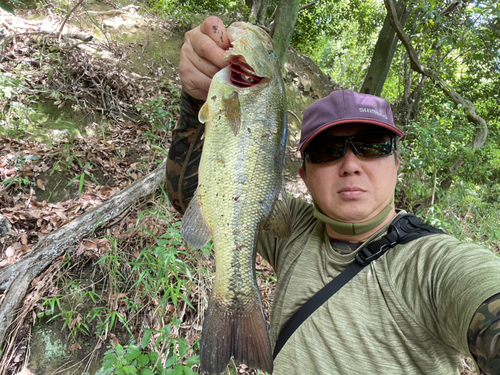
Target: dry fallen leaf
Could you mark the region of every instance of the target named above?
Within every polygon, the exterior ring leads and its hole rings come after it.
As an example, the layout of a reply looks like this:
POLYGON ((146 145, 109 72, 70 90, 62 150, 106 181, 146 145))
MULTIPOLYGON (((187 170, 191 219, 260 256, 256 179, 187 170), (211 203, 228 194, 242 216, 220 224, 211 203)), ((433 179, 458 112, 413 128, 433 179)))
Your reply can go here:
POLYGON ((119 293, 117 296, 116 300, 119 301, 128 295, 130 293, 119 293))
POLYGON ((91 240, 87 240, 85 243, 85 247, 88 249, 92 249, 96 248, 96 244, 91 240))
POLYGON ((13 246, 9 246, 4 252, 5 256, 8 258, 12 256, 13 254, 14 256, 14 250, 13 246))
POLYGON ((39 282, 41 277, 40 276, 34 279, 33 280, 31 283, 32 288, 33 287, 39 282))
POLYGON ((27 210, 26 214, 35 219, 39 219, 41 216, 41 215, 40 211, 32 210, 28 211, 27 210))
POLYGON ((69 347, 69 349, 72 353, 73 352, 77 350, 80 350, 81 348, 81 346, 77 343, 75 343, 69 347))
POLYGON ((45 187, 43 181, 41 179, 37 179, 36 182, 37 186, 42 190, 45 191, 45 187))
POLYGON ((35 375, 35 374, 31 372, 28 368, 24 367, 23 367, 20 372, 17 373, 17 375, 35 375))
POLYGON ((82 321, 82 317, 79 315, 77 315, 76 318, 71 321, 68 325, 69 328, 72 329, 78 324, 82 321))

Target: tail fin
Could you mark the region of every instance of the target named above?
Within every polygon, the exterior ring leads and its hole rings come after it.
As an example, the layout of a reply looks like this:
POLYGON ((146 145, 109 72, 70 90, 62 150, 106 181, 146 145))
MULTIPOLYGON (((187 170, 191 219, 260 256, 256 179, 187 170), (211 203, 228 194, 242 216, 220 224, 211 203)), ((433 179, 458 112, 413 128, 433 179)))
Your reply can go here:
POLYGON ((200 352, 200 373, 207 375, 218 375, 224 371, 232 356, 239 363, 243 363, 252 368, 257 368, 272 374, 273 366, 272 351, 259 296, 252 302, 244 306, 239 307, 227 306, 218 301, 213 294, 209 302, 203 325, 200 352))

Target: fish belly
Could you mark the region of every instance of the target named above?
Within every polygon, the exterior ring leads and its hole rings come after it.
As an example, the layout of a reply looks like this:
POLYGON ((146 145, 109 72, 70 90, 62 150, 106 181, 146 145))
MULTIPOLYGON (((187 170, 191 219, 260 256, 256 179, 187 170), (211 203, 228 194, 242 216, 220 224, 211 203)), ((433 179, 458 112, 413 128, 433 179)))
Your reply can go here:
MULTIPOLYGON (((236 135, 223 116, 216 117, 208 123, 200 168, 198 196, 206 222, 212 233, 216 262, 215 284, 204 321, 201 344, 201 364, 205 373, 216 374, 223 372, 231 356, 248 366, 272 372, 272 357, 267 329, 263 314, 260 294, 255 278, 255 245, 261 224, 268 216, 282 186, 283 141, 284 131, 278 132, 279 126, 268 123, 273 120, 269 113, 268 103, 254 98, 246 102, 240 95, 241 114, 241 125, 236 135)), ((222 106, 218 111, 225 112, 222 106)))

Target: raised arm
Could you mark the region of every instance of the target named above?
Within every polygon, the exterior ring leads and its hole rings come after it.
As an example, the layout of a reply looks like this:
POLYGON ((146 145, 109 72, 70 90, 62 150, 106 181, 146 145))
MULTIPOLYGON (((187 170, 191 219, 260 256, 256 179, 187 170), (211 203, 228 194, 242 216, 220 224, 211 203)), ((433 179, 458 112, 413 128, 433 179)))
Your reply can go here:
POLYGON ((481 305, 475 314, 469 327, 468 335, 468 342, 470 351, 476 362, 480 368, 485 374, 490 375, 500 374, 500 294, 496 294, 481 305))
POLYGON ((185 40, 180 51, 180 58, 179 71, 182 87, 180 120, 172 133, 172 141, 167 162, 167 187, 169 200, 175 209, 181 213, 185 211, 197 187, 198 175, 198 170, 203 144, 202 136, 204 131, 204 125, 198 121, 198 112, 201 106, 206 99, 212 77, 222 68, 228 64, 223 58, 225 52, 230 46, 226 31, 222 21, 216 17, 208 17, 201 25, 185 34, 185 40))

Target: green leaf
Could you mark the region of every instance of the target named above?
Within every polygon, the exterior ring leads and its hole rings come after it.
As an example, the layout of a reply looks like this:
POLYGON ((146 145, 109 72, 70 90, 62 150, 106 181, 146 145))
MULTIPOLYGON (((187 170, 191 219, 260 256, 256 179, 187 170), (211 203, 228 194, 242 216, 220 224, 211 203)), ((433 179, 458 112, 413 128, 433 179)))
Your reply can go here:
POLYGON ((186 366, 183 366, 183 371, 185 375, 197 375, 192 369, 186 366))
POLYGON ((183 369, 183 365, 181 364, 177 364, 175 367, 173 372, 172 375, 182 375, 183 369))
POLYGON ((184 358, 186 351, 186 343, 185 339, 181 338, 178 342, 179 352, 179 356, 180 358, 184 358))
POLYGON ((137 374, 137 370, 134 366, 130 365, 131 366, 127 366, 123 368, 124 371, 129 374, 135 375, 137 374))
POLYGON ((153 371, 152 371, 149 369, 142 369, 140 375, 154 375, 153 371))
POLYGON ((142 354, 142 352, 137 346, 133 345, 129 345, 127 348, 128 352, 125 356, 126 359, 130 362, 131 362, 137 358, 142 354))
POLYGON ((195 355, 190 357, 187 359, 187 364, 191 366, 195 364, 199 364, 200 363, 200 359, 199 355, 195 355))
POLYGON ((195 310, 195 309, 192 305, 190 301, 188 299, 184 294, 180 294, 180 296, 188 305, 190 307, 195 310))
POLYGON ((111 369, 113 367, 117 360, 116 357, 116 355, 113 356, 116 358, 112 359, 108 359, 108 360, 104 362, 103 367, 104 370, 109 369, 111 369))
POLYGON ((81 195, 83 189, 85 177, 85 175, 83 172, 80 177, 79 190, 79 194, 81 195))
POLYGON ((137 362, 140 367, 144 367, 146 364, 150 362, 150 359, 148 355, 147 354, 143 354, 138 357, 137 362))
POLYGON ((145 330, 145 332, 141 341, 141 346, 143 349, 146 348, 149 342, 153 331, 151 330, 145 330))
POLYGON ((0 1, 0 8, 10 13, 14 14, 14 9, 9 5, 5 3, 0 1))
POLYGON ((178 362, 177 357, 174 355, 172 355, 172 356, 168 358, 165 364, 165 366, 166 368, 171 367, 178 362))
POLYGON ((123 347, 119 344, 117 344, 114 349, 115 349, 115 351, 119 354, 117 355, 123 356, 124 352, 124 351, 123 347))
POLYGON ((147 354, 149 355, 148 356, 152 364, 156 364, 157 360, 158 360, 159 354, 156 352, 151 352, 147 354))
POLYGON ((77 175, 68 182, 67 186, 69 186, 75 181, 79 178, 81 178, 81 175, 77 175))

